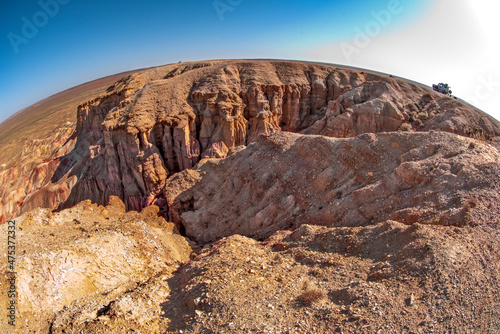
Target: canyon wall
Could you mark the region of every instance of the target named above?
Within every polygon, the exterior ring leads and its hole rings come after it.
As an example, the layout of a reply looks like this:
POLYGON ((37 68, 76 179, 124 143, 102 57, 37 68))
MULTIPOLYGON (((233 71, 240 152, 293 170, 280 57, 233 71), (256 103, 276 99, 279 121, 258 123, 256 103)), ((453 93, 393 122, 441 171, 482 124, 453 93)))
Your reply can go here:
MULTIPOLYGON (((485 140, 493 140, 500 135, 500 126, 495 120, 476 109, 450 97, 442 95, 422 86, 386 75, 325 65, 278 61, 214 61, 198 63, 178 64, 141 71, 122 78, 97 97, 79 106, 77 112, 77 123, 68 150, 46 156, 47 164, 13 168, 0 172, 3 196, 0 209, 3 221, 38 206, 54 209, 67 208, 87 198, 98 204, 105 204, 111 194, 122 198, 127 208, 137 210, 152 204, 158 205, 163 215, 168 216, 168 199, 164 197, 167 178, 180 171, 194 167, 202 158, 223 158, 238 148, 255 142, 260 136, 282 131, 342 138, 353 137, 363 133, 376 133, 402 130, 411 132, 444 131, 485 140), (14 178, 26 179, 29 174, 21 168, 30 168, 37 187, 11 183, 14 178)), ((48 139, 48 145, 55 142, 48 139)))
MULTIPOLYGON (((211 61, 168 65, 127 74, 75 108, 75 121, 55 121, 51 132, 42 139, 20 135, 18 153, 9 148, 12 161, 0 161, 0 222, 16 217, 16 260, 0 252, 0 284, 16 288, 17 332, 78 333, 142 332, 146 333, 265 332, 485 332, 499 327, 498 297, 500 262, 498 225, 500 221, 500 123, 459 100, 435 92, 421 85, 386 75, 328 65, 278 61, 211 61)), ((0 243, 6 247, 13 230, 6 223, 0 226, 0 243)), ((5 320, 12 298, 2 295, 0 317, 5 320)), ((13 329, 0 321, 0 332, 13 329)))
POLYGON ((415 223, 458 226, 495 223, 500 215, 498 204, 500 200, 500 151, 480 141, 443 132, 421 133, 398 132, 378 134, 364 134, 350 139, 339 139, 279 132, 262 138, 223 160, 215 159, 204 160, 195 170, 186 170, 168 179, 164 192, 171 209, 170 219, 184 228, 186 236, 203 244, 236 234, 265 239, 278 230, 294 229, 303 224, 330 226, 365 226, 391 220, 410 225, 415 223))

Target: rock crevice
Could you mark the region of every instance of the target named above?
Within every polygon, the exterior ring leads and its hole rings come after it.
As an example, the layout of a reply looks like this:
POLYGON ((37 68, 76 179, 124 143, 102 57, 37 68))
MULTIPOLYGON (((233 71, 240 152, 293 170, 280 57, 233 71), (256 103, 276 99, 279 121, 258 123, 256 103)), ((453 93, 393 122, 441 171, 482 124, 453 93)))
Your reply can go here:
MULTIPOLYGON (((123 199, 128 209, 138 210, 152 203, 160 206, 163 213, 168 214, 168 198, 163 197, 166 179, 176 173, 194 167, 201 159, 224 158, 238 147, 246 146, 258 140, 259 136, 284 131, 341 138, 353 137, 365 133, 378 133, 402 130, 413 131, 439 130, 480 139, 491 139, 500 135, 499 123, 479 111, 461 102, 434 92, 429 88, 379 74, 324 65, 276 61, 214 61, 209 62, 173 65, 147 70, 124 77, 99 96, 79 106, 73 149, 57 157, 51 165, 56 168, 49 177, 36 176, 36 189, 43 189, 43 196, 53 197, 41 206, 63 209, 72 206, 84 199, 90 199, 96 203, 105 204, 112 194, 123 199), (56 201, 49 191, 50 186, 59 194, 56 201)), ((34 206, 14 210, 15 202, 10 200, 2 205, 3 220, 13 212, 19 214, 34 206)), ((4 171, 0 176, 10 180, 15 173, 4 171)), ((22 197, 35 195, 35 188, 29 188, 22 197)), ((12 188, 4 186, 4 193, 12 188)))

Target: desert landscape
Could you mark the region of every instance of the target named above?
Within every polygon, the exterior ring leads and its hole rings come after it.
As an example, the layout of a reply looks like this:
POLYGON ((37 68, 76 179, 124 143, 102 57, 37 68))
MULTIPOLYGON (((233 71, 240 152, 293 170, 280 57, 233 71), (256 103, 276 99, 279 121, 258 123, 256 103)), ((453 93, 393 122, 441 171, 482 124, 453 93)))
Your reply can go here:
POLYGON ((467 103, 414 82, 383 73, 328 64, 273 60, 213 60, 166 65, 114 75, 64 91, 21 111, 0 124, 0 241, 6 251, 12 242, 15 260, 5 251, 0 254, 1 312, 0 332, 9 333, 497 333, 500 329, 500 205, 500 122, 467 103), (13 300, 16 317, 8 318, 13 300))

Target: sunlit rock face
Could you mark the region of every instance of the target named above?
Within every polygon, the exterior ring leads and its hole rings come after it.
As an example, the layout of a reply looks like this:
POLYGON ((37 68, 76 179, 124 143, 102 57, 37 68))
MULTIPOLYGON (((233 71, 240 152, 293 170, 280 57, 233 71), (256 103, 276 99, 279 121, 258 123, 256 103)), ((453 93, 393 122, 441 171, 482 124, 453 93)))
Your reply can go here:
POLYGON ((386 75, 328 65, 280 61, 209 61, 170 65, 136 72, 117 81, 98 96, 77 107, 77 122, 74 129, 69 126, 55 130, 51 136, 25 151, 24 157, 31 156, 28 160, 0 173, 2 199, 0 211, 2 221, 37 207, 66 208, 86 199, 99 204, 106 204, 110 195, 121 197, 128 209, 138 210, 152 204, 159 206, 163 216, 168 217, 168 198, 164 197, 167 178, 180 171, 194 167, 202 158, 225 158, 232 150, 256 142, 260 136, 282 131, 342 138, 354 137, 364 133, 377 133, 404 130, 412 132, 435 130, 488 140, 500 135, 499 123, 471 106, 422 86, 386 75))
MULTIPOLYGON (((69 209, 53 214, 47 209, 34 210, 16 219, 16 282, 17 292, 16 299, 17 317, 15 329, 20 333, 34 331, 40 333, 57 332, 58 327, 98 322, 105 309, 111 309, 119 320, 114 325, 116 332, 124 323, 151 333, 156 332, 161 313, 160 302, 164 301, 169 291, 165 282, 180 265, 190 260, 192 250, 185 238, 179 235, 173 224, 157 216, 158 208, 152 205, 141 212, 125 212, 125 207, 119 198, 111 197, 108 205, 104 207, 84 201, 69 209)), ((6 252, 1 255, 1 282, 4 287, 8 276, 6 252)), ((4 293, 1 298, 2 310, 0 314, 7 320, 5 304, 10 301, 4 293)), ((1 228, 1 245, 6 244, 7 228, 5 223, 1 228)), ((3 333, 8 333, 12 328, 2 320, 0 327, 3 333)))
POLYGON ((448 133, 435 131, 419 133, 401 132, 360 135, 354 138, 342 139, 279 132, 265 137, 223 160, 211 159, 199 164, 198 169, 181 172, 168 179, 165 189, 165 197, 169 199, 172 220, 185 228, 187 236, 202 243, 212 242, 222 237, 238 234, 260 238, 265 238, 278 230, 293 228, 306 224, 329 226, 364 226, 392 219, 408 224, 418 223, 461 226, 471 222, 484 225, 495 222, 500 213, 497 203, 500 199, 500 155, 497 149, 488 144, 448 133))
MULTIPOLYGON (((31 128, 60 116, 47 136, 33 140, 28 134, 9 142, 10 162, 4 162, 0 151, 0 223, 15 216, 17 332, 24 333, 237 333, 256 332, 289 333, 454 332, 487 332, 500 326, 497 297, 499 266, 500 178, 499 123, 473 107, 415 83, 381 74, 320 64, 278 61, 207 61, 138 70, 98 89, 75 108, 75 121, 66 122, 58 108, 62 94, 31 128), (18 153, 11 148, 19 142, 18 153)), ((7 252, 0 252, 0 287, 11 286, 7 252)), ((0 293, 0 317, 6 320, 10 298, 0 293)), ((0 243, 7 250, 9 224, 1 224, 0 243)), ((12 329, 0 322, 0 333, 12 329)))

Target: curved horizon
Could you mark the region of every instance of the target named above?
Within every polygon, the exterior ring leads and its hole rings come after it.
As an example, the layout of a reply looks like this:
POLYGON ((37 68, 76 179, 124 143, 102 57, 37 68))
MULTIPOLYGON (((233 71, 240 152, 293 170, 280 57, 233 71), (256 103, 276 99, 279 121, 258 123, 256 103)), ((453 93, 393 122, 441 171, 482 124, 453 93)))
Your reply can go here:
MULTIPOLYGON (((184 62, 181 61, 177 63, 193 63, 209 61, 238 61, 242 60, 257 61, 277 61, 294 62, 316 64, 321 64, 329 66, 336 66, 342 68, 359 70, 371 72, 377 74, 390 76, 428 88, 432 90, 432 86, 408 78, 402 77, 396 74, 377 71, 372 69, 346 65, 342 64, 314 61, 295 59, 257 58, 243 58, 239 59, 207 59, 184 62)), ((47 100, 53 97, 55 97, 63 93, 97 81, 112 77, 119 77, 128 73, 144 71, 155 68, 177 64, 175 63, 168 63, 161 65, 132 69, 124 71, 119 73, 108 75, 90 80, 76 85, 53 94, 41 99, 26 107, 17 111, 0 122, 0 125, 5 122, 26 110, 30 109, 47 100)), ((462 99, 455 97, 459 100, 479 110, 489 116, 493 117, 479 108, 462 99)))
POLYGON ((333 1, 328 3, 295 1, 269 3, 262 0, 251 2, 240 0, 193 1, 188 4, 155 0, 142 4, 127 0, 116 6, 112 3, 82 2, 75 0, 41 0, 33 3, 20 3, 9 1, 2 3, 0 32, 4 37, 0 46, 0 74, 2 78, 0 93, 0 121, 46 98, 86 82, 134 69, 150 68, 180 61, 195 61, 201 59, 281 59, 336 64, 396 75, 428 86, 440 82, 448 82, 456 96, 500 120, 498 104, 500 96, 500 71, 494 60, 500 53, 493 31, 498 24, 491 13, 492 1, 485 0, 456 3, 449 0, 427 0, 419 2, 408 0, 360 0, 351 2, 333 1), (440 37, 442 31, 447 37, 440 37))

